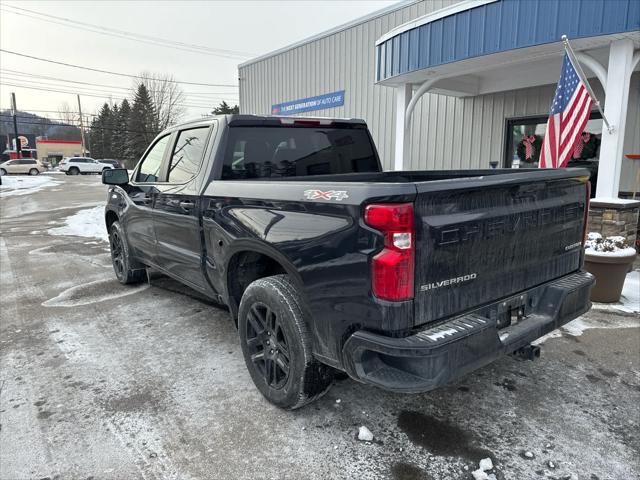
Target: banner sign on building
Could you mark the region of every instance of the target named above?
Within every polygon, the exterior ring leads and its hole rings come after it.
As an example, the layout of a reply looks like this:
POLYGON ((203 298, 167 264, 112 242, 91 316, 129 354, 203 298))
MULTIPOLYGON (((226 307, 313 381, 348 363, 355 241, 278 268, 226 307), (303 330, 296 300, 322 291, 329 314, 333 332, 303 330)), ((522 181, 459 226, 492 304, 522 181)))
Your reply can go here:
POLYGON ((320 95, 272 105, 271 115, 287 115, 342 106, 344 105, 345 90, 320 95))

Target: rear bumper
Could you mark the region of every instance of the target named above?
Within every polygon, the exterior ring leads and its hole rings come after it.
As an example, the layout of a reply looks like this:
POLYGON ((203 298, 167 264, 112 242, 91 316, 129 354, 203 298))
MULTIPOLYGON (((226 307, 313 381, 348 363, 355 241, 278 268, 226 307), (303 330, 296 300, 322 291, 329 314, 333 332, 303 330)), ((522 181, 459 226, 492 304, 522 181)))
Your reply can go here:
POLYGON ((586 272, 578 272, 521 293, 407 337, 400 338, 390 337, 365 331, 357 331, 350 336, 343 346, 344 364, 347 372, 355 379, 390 390, 409 393, 428 391, 443 385, 454 379, 490 363, 504 354, 511 353, 567 323, 590 309, 590 291, 594 283, 594 277, 586 272), (498 329, 497 321, 509 308, 518 305, 525 305, 525 318, 505 328, 498 329))

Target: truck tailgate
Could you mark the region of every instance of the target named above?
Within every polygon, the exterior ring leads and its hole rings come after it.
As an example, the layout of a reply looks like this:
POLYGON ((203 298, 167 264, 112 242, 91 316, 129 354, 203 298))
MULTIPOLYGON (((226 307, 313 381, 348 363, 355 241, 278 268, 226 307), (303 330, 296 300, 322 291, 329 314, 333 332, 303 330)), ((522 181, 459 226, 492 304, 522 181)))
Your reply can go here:
POLYGON ((583 226, 587 197, 586 179, 579 170, 574 173, 543 175, 545 171, 475 178, 467 181, 443 182, 422 182, 417 184, 418 194, 415 203, 416 216, 418 220, 415 267, 415 324, 419 325, 461 313, 573 272, 580 268, 582 250, 583 226))

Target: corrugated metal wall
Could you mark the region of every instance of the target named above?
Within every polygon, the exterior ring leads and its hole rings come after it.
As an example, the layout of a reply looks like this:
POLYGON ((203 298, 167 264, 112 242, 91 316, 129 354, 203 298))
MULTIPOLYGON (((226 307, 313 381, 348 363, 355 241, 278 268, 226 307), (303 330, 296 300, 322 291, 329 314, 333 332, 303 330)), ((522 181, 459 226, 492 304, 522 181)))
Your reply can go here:
MULTIPOLYGON (((392 169, 395 136, 394 124, 395 112, 394 89, 374 84, 375 56, 374 44, 377 39, 393 28, 415 18, 458 2, 454 0, 431 0, 417 2, 342 31, 296 47, 240 68, 240 108, 243 113, 269 114, 274 104, 345 89, 345 103, 343 107, 315 111, 299 115, 363 118, 367 121, 379 151, 385 169, 392 169)), ((457 98, 427 93, 418 103, 413 116, 409 169, 488 168, 491 160, 503 161, 505 118, 547 114, 556 85, 545 86, 466 98, 457 98)), ((640 153, 640 73, 632 76, 625 152, 640 153)), ((632 190, 638 161, 624 160, 620 185, 622 190, 632 190)), ((599 96, 603 97, 599 82, 593 80, 593 86, 599 96)))

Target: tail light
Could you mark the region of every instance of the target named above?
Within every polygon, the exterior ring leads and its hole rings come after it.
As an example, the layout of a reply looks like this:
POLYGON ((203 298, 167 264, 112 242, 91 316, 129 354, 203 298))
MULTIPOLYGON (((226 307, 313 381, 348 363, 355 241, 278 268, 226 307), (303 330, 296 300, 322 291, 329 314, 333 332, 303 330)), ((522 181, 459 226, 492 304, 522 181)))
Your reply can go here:
POLYGON ((588 233, 588 219, 590 202, 591 188, 591 183, 587 179, 586 184, 586 192, 585 207, 583 223, 583 239, 582 244, 585 245, 588 233))
POLYGON ((366 224, 384 233, 384 249, 372 258, 372 290, 374 295, 380 299, 392 301, 400 301, 412 299, 414 295, 414 256, 415 248, 413 203, 390 204, 372 204, 365 207, 364 220, 366 224))

